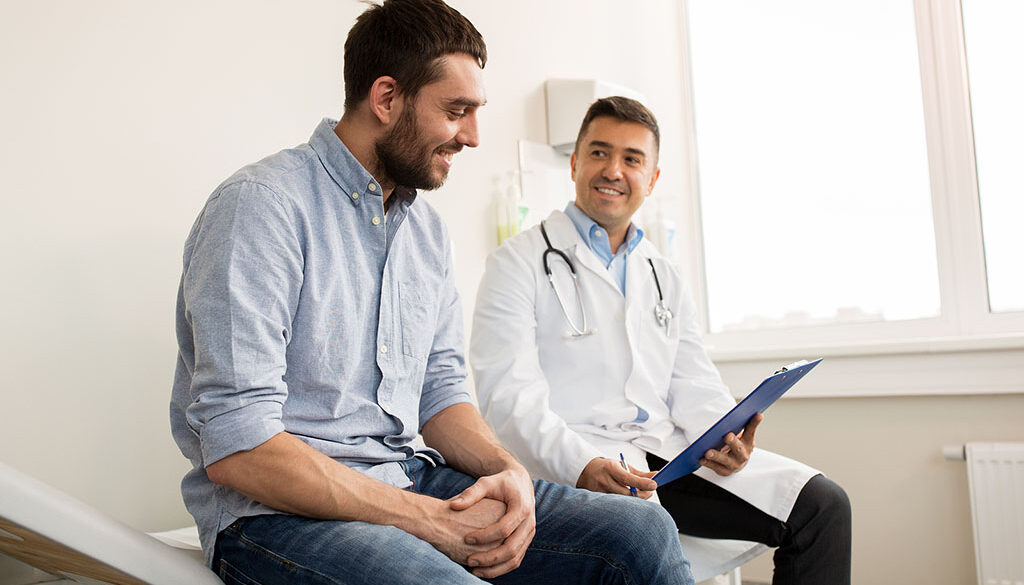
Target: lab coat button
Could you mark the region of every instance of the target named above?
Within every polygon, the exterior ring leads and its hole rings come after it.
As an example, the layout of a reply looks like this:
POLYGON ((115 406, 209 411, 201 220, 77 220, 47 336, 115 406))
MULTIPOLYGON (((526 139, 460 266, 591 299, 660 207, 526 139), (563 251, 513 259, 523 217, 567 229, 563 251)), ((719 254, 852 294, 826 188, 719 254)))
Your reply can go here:
POLYGON ((385 345, 381 345, 380 348, 380 352, 386 354, 388 350, 388 347, 385 345))

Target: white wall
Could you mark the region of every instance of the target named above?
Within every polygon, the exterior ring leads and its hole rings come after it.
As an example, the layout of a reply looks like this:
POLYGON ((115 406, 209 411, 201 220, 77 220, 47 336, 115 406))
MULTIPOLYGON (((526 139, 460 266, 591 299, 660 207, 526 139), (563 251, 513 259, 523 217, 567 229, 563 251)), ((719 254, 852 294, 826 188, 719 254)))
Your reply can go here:
MULTIPOLYGON (((187 464, 169 437, 167 406, 175 356, 173 314, 183 240, 209 192, 239 166, 306 140, 322 116, 340 116, 342 100, 342 47, 349 27, 365 5, 354 0, 308 0, 297 3, 232 1, 155 3, 52 0, 0 6, 0 159, 3 195, 0 199, 0 257, 3 267, 0 389, 0 460, 65 490, 135 526, 149 530, 173 528, 189 521, 177 491, 187 464)), ((516 140, 546 141, 543 81, 549 77, 597 77, 625 84, 649 95, 666 128, 680 126, 677 8, 667 0, 648 2, 623 14, 618 1, 486 3, 454 1, 485 35, 491 60, 485 71, 489 102, 482 114, 483 147, 458 155, 448 186, 426 196, 448 220, 458 251, 458 286, 466 302, 467 322, 485 255, 496 243, 491 198, 495 178, 517 166, 516 140)), ((663 159, 679 158, 679 139, 666 139, 663 159)), ((660 185, 666 192, 680 181, 667 171, 660 185)))
MULTIPOLYGON (((306 140, 320 117, 341 114, 341 50, 347 30, 364 5, 353 0, 174 2, 44 0, 0 5, 0 229, 2 332, 0 336, 0 459, 144 530, 168 529, 190 522, 178 495, 178 482, 188 466, 169 437, 167 404, 175 354, 173 315, 182 241, 209 192, 240 165, 306 140)), ((687 183, 678 165, 684 142, 677 6, 670 0, 625 4, 614 0, 489 2, 453 1, 485 34, 491 59, 485 71, 489 102, 482 112, 482 147, 459 154, 447 186, 426 196, 448 220, 458 251, 458 285, 469 316, 484 258, 496 241, 490 205, 495 178, 517 166, 516 140, 546 140, 542 82, 548 77, 597 77, 632 87, 648 96, 663 128, 661 196, 679 196, 687 183)), ((963 468, 937 458, 941 444, 974 438, 1023 439, 1024 396, 792 400, 776 406, 761 433, 763 443, 818 465, 848 487, 855 506, 855 582, 964 583, 973 570, 963 468), (882 527, 893 517, 901 529, 887 533, 882 527), (879 470, 892 480, 875 480, 879 470)), ((764 560, 747 570, 747 577, 767 577, 764 560)))

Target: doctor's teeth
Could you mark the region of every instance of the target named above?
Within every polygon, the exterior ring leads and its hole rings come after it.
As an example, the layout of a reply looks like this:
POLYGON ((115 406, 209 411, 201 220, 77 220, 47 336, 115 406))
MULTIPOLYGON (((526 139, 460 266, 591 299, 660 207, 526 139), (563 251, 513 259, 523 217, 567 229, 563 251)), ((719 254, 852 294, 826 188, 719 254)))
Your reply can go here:
POLYGON ((618 195, 621 194, 617 191, 605 188, 597 188, 598 191, 605 194, 610 195, 618 195))

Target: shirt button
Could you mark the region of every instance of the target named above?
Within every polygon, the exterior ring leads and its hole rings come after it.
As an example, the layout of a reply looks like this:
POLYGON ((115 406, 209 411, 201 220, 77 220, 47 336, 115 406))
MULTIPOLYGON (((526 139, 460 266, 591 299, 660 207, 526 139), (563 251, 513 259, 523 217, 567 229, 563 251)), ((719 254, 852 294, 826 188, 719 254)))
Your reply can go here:
POLYGON ((381 345, 380 348, 380 352, 383 353, 387 353, 388 349, 389 348, 385 345, 381 345))
POLYGON ((368 185, 368 189, 371 191, 376 191, 377 186, 373 183, 371 183, 368 185))
POLYGON ((595 230, 594 233, 595 236, 600 237, 602 234, 603 233, 599 230, 595 230))
POLYGON ((359 193, 357 192, 353 192, 352 194, 352 198, 354 199, 358 199, 359 195, 359 193))
POLYGON ((372 218, 371 223, 375 226, 380 225, 381 221, 380 217, 376 216, 372 218))

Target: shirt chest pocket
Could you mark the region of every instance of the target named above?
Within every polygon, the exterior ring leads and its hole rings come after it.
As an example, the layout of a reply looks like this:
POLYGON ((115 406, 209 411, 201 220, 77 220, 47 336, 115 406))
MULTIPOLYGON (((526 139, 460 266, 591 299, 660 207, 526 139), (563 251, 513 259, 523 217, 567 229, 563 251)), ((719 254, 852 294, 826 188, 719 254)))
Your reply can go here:
POLYGON ((436 287, 432 291, 429 284, 415 281, 402 281, 399 286, 400 309, 403 353, 418 360, 426 360, 430 353, 437 324, 437 299, 435 295, 436 287))

